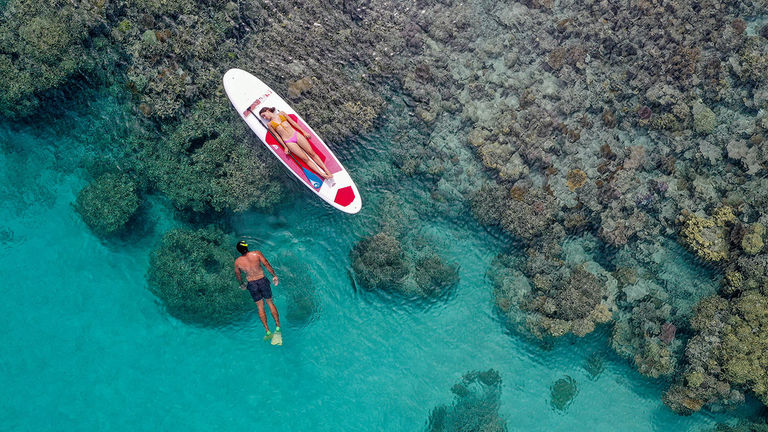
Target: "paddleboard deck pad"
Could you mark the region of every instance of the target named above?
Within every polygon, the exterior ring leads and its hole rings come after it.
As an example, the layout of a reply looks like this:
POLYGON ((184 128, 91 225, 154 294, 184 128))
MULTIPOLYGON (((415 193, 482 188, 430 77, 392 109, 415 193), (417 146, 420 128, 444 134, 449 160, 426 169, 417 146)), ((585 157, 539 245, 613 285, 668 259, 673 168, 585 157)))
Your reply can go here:
POLYGON ((280 96, 260 80, 248 72, 238 69, 231 69, 223 76, 223 84, 228 97, 239 115, 266 146, 297 179, 323 200, 335 208, 347 213, 354 214, 360 211, 362 202, 359 192, 349 174, 324 142, 280 96), (323 180, 319 174, 311 170, 300 158, 287 155, 258 114, 263 107, 274 107, 276 112, 283 111, 290 117, 305 131, 311 134, 309 141, 312 148, 333 175, 333 180, 323 180))

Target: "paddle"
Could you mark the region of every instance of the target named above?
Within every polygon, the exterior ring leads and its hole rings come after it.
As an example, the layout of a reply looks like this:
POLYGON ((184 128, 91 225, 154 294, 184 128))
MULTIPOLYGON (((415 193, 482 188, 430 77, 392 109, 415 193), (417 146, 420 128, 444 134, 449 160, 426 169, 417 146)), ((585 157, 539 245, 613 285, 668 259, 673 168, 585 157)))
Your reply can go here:
MULTIPOLYGON (((321 188, 323 182, 322 178, 307 168, 306 168, 294 157, 293 153, 287 153, 294 161, 303 171, 313 188, 317 190, 321 188)), ((266 132, 272 136, 275 141, 280 142, 271 132, 267 126, 263 124, 259 118, 252 110, 250 106, 246 109, 254 116, 256 120, 261 126, 265 128, 266 132)))

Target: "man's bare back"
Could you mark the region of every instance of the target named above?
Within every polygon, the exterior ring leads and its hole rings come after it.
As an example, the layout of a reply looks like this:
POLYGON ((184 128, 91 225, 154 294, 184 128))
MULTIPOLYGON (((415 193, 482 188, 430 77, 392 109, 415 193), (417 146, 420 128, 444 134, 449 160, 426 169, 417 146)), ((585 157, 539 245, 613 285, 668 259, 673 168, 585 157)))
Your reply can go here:
MULTIPOLYGON (((246 254, 239 257, 235 260, 235 273, 240 281, 240 272, 246 272, 246 281, 253 281, 261 279, 265 277, 264 271, 262 265, 264 265, 270 273, 274 275, 274 271, 269 263, 260 251, 251 251, 246 254)), ((274 276, 273 281, 274 285, 278 286, 278 280, 276 276, 274 276)))

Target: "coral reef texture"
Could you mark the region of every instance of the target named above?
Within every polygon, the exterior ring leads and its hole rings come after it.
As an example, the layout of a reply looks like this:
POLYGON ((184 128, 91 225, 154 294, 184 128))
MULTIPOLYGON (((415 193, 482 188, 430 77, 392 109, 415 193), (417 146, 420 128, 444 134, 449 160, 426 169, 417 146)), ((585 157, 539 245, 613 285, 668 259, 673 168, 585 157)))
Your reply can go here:
POLYGON ((194 230, 185 228, 174 229, 166 233, 157 249, 151 254, 148 282, 151 290, 161 301, 168 313, 183 321, 197 325, 216 326, 229 324, 243 317, 246 312, 252 309, 250 297, 238 288, 232 274, 232 263, 235 257, 233 253, 235 241, 219 229, 209 227, 194 230))
MULTIPOLYGON (((734 407, 751 395, 768 405, 767 322, 768 253, 765 246, 768 200, 768 11, 766 1, 656 0, 554 2, 550 0, 401 2, 382 0, 351 2, 284 2, 194 1, 0 0, 0 115, 23 122, 58 115, 60 104, 82 89, 97 86, 127 93, 130 137, 110 141, 115 169, 98 176, 78 194, 75 205, 86 224, 100 236, 122 231, 146 195, 163 195, 185 223, 218 220, 252 209, 272 213, 294 198, 280 168, 231 109, 221 86, 221 73, 232 66, 250 70, 286 98, 340 154, 366 166, 357 178, 372 202, 384 202, 362 226, 348 255, 356 281, 367 290, 387 290, 414 299, 437 299, 459 284, 459 266, 449 260, 429 230, 446 221, 466 226, 477 221, 506 243, 488 258, 495 309, 508 329, 535 339, 584 336, 604 325, 612 348, 645 375, 670 381, 663 400, 677 413, 734 407), (394 205, 411 209, 398 213, 384 191, 409 197, 394 205), (369 147, 371 134, 388 139, 369 147)), ((220 231, 200 227, 170 231, 150 259, 149 285, 171 314, 187 322, 222 324, 242 315, 247 300, 231 287, 229 239, 220 231)), ((433 411, 430 430, 504 429, 495 409, 480 412, 476 426, 458 427, 482 400, 495 407, 499 384, 487 372, 466 375, 456 392, 456 402, 433 411)), ((313 292, 295 292, 297 321, 309 321, 317 309, 313 292)), ((557 384, 558 394, 571 394, 569 380, 557 384)))
POLYGON ((76 199, 75 208, 81 215, 84 221, 95 233, 103 236, 116 233, 122 230, 138 209, 140 202, 136 184, 126 175, 111 173, 105 173, 94 180, 81 190, 76 199))
POLYGON ((455 399, 451 405, 442 405, 434 408, 430 414, 426 430, 430 432, 448 432, 471 431, 502 432, 507 430, 505 421, 499 414, 499 410, 501 391, 501 378, 497 371, 490 369, 486 371, 475 371, 465 374, 451 389, 455 399))

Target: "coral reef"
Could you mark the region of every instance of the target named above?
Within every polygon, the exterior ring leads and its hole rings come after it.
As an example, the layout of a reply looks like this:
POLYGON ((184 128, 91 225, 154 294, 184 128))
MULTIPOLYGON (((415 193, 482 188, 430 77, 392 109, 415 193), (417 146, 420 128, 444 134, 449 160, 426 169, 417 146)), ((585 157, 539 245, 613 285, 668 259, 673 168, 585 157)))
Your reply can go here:
POLYGON ((295 256, 289 256, 280 260, 279 276, 280 278, 280 292, 286 296, 287 302, 284 315, 285 321, 291 325, 300 326, 308 323, 320 310, 319 304, 320 300, 312 277, 312 273, 308 265, 296 260, 295 256))
POLYGON ((690 323, 696 333, 685 348, 687 364, 681 379, 664 395, 664 402, 677 413, 686 414, 697 411, 706 405, 715 407, 732 405, 744 401, 744 391, 752 391, 764 404, 768 405, 768 357, 764 355, 768 347, 768 296, 758 291, 747 291, 731 301, 717 295, 706 299, 696 307, 696 314, 690 323))
POLYGON ((592 245, 589 239, 565 242, 562 249, 556 244, 542 250, 529 248, 522 271, 514 269, 518 260, 511 256, 502 255, 496 258, 490 274, 494 289, 495 304, 506 319, 509 328, 519 328, 524 320, 527 328, 537 337, 552 336, 558 337, 571 333, 581 337, 595 330, 596 325, 611 321, 616 308, 615 300, 617 283, 613 276, 592 260, 582 247, 592 245))
MULTIPOLYGON (((540 336, 584 335, 613 320, 611 346, 647 376, 678 376, 663 399, 679 413, 735 405, 747 390, 766 401, 764 365, 750 347, 736 347, 732 341, 746 338, 759 350, 766 319, 759 312, 768 284, 768 261, 764 244, 768 190, 768 50, 764 3, 680 0, 612 2, 554 2, 547 0, 418 2, 406 5, 390 0, 344 2, 332 8, 317 2, 290 4, 140 0, 129 2, 36 2, 8 0, 0 18, 0 112, 4 116, 29 116, 73 81, 90 83, 100 75, 112 75, 131 92, 137 116, 135 138, 121 144, 127 156, 119 161, 131 179, 99 177, 78 196, 77 208, 95 232, 116 232, 133 214, 136 190, 160 191, 184 214, 269 209, 286 198, 277 167, 231 109, 221 90, 221 72, 235 66, 251 70, 288 98, 327 140, 352 152, 364 146, 365 139, 345 141, 377 126, 397 130, 387 148, 392 165, 371 174, 367 182, 385 181, 392 172, 414 179, 414 195, 425 199, 424 219, 463 218, 468 207, 479 222, 499 228, 525 254, 497 256, 490 271, 496 306, 510 327, 540 336), (108 193, 127 198, 107 209, 97 197, 108 193), (669 242, 675 239, 701 261, 696 264, 669 242), (703 278, 722 279, 721 293, 703 278)), ((353 248, 350 256, 357 280, 367 289, 385 289, 419 297, 435 297, 458 282, 457 266, 446 262, 425 237, 395 228, 408 223, 383 223, 353 248)), ((215 252, 220 234, 173 231, 166 242, 198 244, 196 270, 204 290, 196 297, 172 293, 188 288, 163 269, 173 264, 173 254, 154 254, 151 281, 170 281, 152 285, 172 313, 196 323, 225 313, 206 302, 209 290, 224 289, 225 281, 198 262, 224 261, 215 252)), ((456 405, 435 411, 435 425, 443 425, 456 405)))
POLYGON ((373 235, 362 239, 355 245, 350 254, 353 270, 357 279, 366 290, 386 290, 420 298, 434 298, 444 293, 457 284, 459 279, 457 266, 446 262, 435 250, 422 239, 409 236, 409 244, 404 244, 402 235, 396 234, 389 230, 385 230, 373 235))
POLYGON ((374 290, 381 289, 402 289, 405 279, 409 272, 404 252, 400 243, 394 236, 388 233, 382 232, 359 241, 352 250, 351 257, 352 267, 358 279, 365 288, 374 290))
POLYGON ((715 262, 728 259, 729 253, 729 238, 730 228, 736 217, 728 206, 716 209, 712 217, 703 217, 684 212, 681 216, 683 226, 680 232, 681 241, 703 260, 715 262))
POLYGON ((231 115, 226 99, 218 98, 201 101, 192 112, 176 125, 167 127, 162 136, 147 134, 138 137, 130 144, 136 171, 146 176, 151 184, 166 195, 177 208, 193 212, 220 211, 228 210, 241 211, 254 207, 269 208, 285 199, 285 187, 280 181, 279 168, 273 158, 266 155, 266 150, 260 145, 256 145, 255 138, 236 116, 231 115))
POLYGON ((442 405, 435 408, 431 411, 426 429, 430 432, 448 432, 471 431, 502 432, 506 430, 506 422, 499 414, 502 377, 493 368, 486 371, 475 371, 466 373, 451 389, 454 396, 454 400, 451 405, 442 405))
POLYGON ((624 357, 632 360, 640 373, 655 378, 675 373, 677 358, 674 354, 671 345, 675 340, 675 326, 669 322, 671 311, 671 306, 655 298, 650 298, 636 304, 630 313, 624 314, 615 322, 612 335, 611 346, 618 353, 624 357))
POLYGON ((764 419, 757 419, 753 421, 744 420, 733 426, 726 424, 719 424, 709 432, 768 432, 768 422, 764 419))
POLYGON ((670 376, 676 373, 683 357, 689 320, 693 314, 693 309, 698 300, 716 293, 718 287, 711 275, 697 267, 695 258, 670 240, 655 239, 651 241, 634 242, 624 247, 612 260, 615 266, 614 275, 618 282, 620 293, 617 298, 618 309, 611 339, 611 346, 620 355, 632 361, 640 372, 651 377, 670 376), (678 327, 682 327, 682 336, 678 334, 678 327))
POLYGON ((583 369, 588 373, 591 380, 596 380, 604 370, 604 366, 603 357, 597 353, 593 353, 588 356, 583 365, 583 369))
POLYGON ((76 199, 75 208, 92 231, 102 237, 120 232, 136 212, 140 204, 140 199, 136 184, 128 175, 117 173, 105 173, 94 180, 81 190, 76 199))
POLYGON ((229 67, 246 67, 280 93, 291 98, 295 108, 303 114, 328 141, 337 142, 369 128, 384 103, 371 81, 358 79, 368 71, 375 73, 378 68, 373 57, 362 54, 374 50, 377 43, 386 38, 387 29, 382 26, 362 25, 342 9, 325 7, 318 3, 305 3, 299 6, 286 5, 278 7, 257 3, 245 5, 217 2, 202 5, 191 1, 169 2, 148 1, 132 2, 125 8, 116 8, 110 36, 125 51, 127 59, 127 84, 136 95, 140 111, 152 119, 167 123, 180 118, 200 100, 209 98, 221 92, 221 73, 229 67), (274 49, 277 43, 284 48, 274 49))
POLYGON ((572 402, 578 392, 576 381, 571 377, 566 375, 554 382, 550 389, 551 393, 550 405, 555 409, 561 411, 565 410, 572 402))
POLYGON ((751 255, 755 255, 762 251, 764 244, 763 239, 765 235, 765 227, 759 223, 754 223, 746 228, 745 232, 742 238, 741 245, 742 250, 747 254, 751 255))
POLYGON ((239 289, 232 274, 232 264, 235 257, 233 253, 235 241, 219 229, 209 227, 199 229, 177 228, 166 233, 158 247, 151 255, 147 278, 150 289, 158 297, 169 314, 187 323, 210 326, 218 326, 232 323, 241 318, 253 307, 249 296, 239 289))
POLYGON ((43 107, 43 99, 53 89, 59 88, 76 75, 96 73, 95 69, 109 64, 100 60, 108 49, 108 40, 99 27, 106 19, 105 2, 72 2, 55 0, 44 2, 25 0, 10 0, 2 4, 3 13, 0 17, 0 115, 11 117, 29 116, 43 107))

